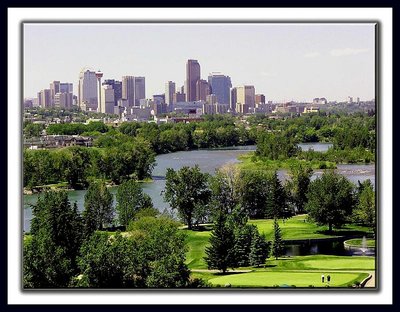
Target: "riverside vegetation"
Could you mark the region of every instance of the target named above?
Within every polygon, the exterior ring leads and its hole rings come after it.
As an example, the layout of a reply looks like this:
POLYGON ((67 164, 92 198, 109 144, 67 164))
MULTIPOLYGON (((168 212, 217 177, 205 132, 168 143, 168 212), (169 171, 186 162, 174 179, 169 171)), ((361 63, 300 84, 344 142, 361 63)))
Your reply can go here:
POLYGON ((95 134, 95 148, 74 147, 48 151, 24 150, 24 186, 31 187, 66 181, 71 187, 88 187, 84 211, 80 215, 75 204, 69 202, 65 191, 43 191, 33 209, 32 231, 24 237, 23 276, 25 288, 58 288, 73 287, 106 288, 174 288, 215 287, 228 284, 234 287, 273 287, 284 284, 300 287, 326 287, 320 281, 321 270, 334 276, 329 287, 345 287, 359 284, 374 267, 374 257, 344 257, 319 255, 286 259, 282 251, 286 240, 293 238, 321 238, 346 236, 348 232, 374 236, 375 230, 375 194, 371 183, 365 182, 354 185, 336 173, 328 171, 315 180, 311 181, 312 168, 296 147, 296 142, 303 141, 305 133, 314 132, 319 140, 334 141, 333 151, 350 153, 355 148, 374 154, 374 117, 359 114, 354 116, 337 115, 331 116, 318 115, 285 119, 278 121, 257 116, 249 118, 246 125, 236 125, 237 121, 230 117, 217 117, 198 124, 161 125, 126 123, 116 129, 100 127, 106 131, 95 134), (177 212, 185 228, 167 214, 154 209, 150 200, 140 190, 136 181, 150 176, 155 154, 194 148, 251 144, 257 142, 256 161, 280 161, 295 160, 290 165, 290 179, 282 184, 274 170, 244 170, 232 165, 223 166, 212 176, 201 172, 198 167, 185 167, 179 170, 168 170, 164 197, 177 212), (115 212, 111 202, 112 197, 105 184, 110 181, 120 185, 115 212))

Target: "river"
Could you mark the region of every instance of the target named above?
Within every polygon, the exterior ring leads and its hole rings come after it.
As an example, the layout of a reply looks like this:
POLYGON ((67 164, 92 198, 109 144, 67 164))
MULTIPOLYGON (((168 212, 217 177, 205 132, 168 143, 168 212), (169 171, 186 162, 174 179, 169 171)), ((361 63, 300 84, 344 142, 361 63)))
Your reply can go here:
MULTIPOLYGON (((159 210, 169 209, 168 203, 164 202, 161 193, 165 186, 165 175, 168 167, 177 170, 185 166, 193 166, 197 163, 203 172, 214 174, 215 170, 225 164, 239 162, 237 158, 239 155, 255 149, 255 146, 245 146, 243 147, 238 147, 215 149, 206 149, 190 151, 185 151, 167 154, 158 155, 156 158, 156 165, 153 171, 153 182, 141 183, 143 189, 152 199, 154 206, 159 210)), ((351 181, 356 184, 359 179, 361 182, 369 178, 375 186, 375 165, 338 165, 338 173, 345 175, 351 181)), ((35 194, 31 195, 23 195, 24 207, 23 211, 24 215, 24 231, 30 231, 30 223, 32 216, 31 205, 36 203, 38 195, 35 194)), ((84 196, 87 190, 80 190, 76 191, 69 191, 68 195, 71 202, 76 202, 79 210, 83 211, 84 203, 84 196)), ((312 148, 316 151, 326 151, 330 145, 329 143, 299 144, 302 149, 312 148)), ((278 175, 281 180, 287 179, 287 170, 279 170, 278 175)), ((324 170, 315 170, 312 179, 314 179, 322 174, 324 170)), ((115 195, 117 187, 111 187, 110 190, 115 195)))

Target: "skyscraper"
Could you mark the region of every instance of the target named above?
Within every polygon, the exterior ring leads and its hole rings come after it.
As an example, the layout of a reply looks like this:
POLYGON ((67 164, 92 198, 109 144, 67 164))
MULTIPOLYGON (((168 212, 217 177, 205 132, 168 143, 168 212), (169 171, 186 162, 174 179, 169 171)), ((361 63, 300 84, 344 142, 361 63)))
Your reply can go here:
POLYGON ((122 99, 122 82, 117 80, 111 79, 105 79, 103 83, 103 85, 111 85, 114 91, 114 106, 118 106, 118 100, 122 99))
POLYGON ((237 96, 237 89, 236 87, 231 89, 231 110, 234 111, 236 110, 237 96))
POLYGON ((55 94, 60 92, 60 81, 52 81, 54 82, 50 83, 50 87, 51 97, 52 105, 54 105, 54 102, 55 94))
POLYGON ((129 107, 135 106, 139 106, 140 104, 140 100, 146 98, 145 95, 145 77, 126 76, 122 76, 122 99, 127 100, 128 102, 129 107))
POLYGON ((110 85, 102 85, 101 88, 101 105, 100 105, 102 113, 111 114, 115 113, 114 112, 114 106, 115 102, 114 95, 114 90, 112 86, 110 85))
POLYGON ((39 106, 43 108, 47 108, 52 107, 54 102, 52 101, 51 94, 51 90, 49 89, 43 89, 45 90, 41 90, 38 94, 39 104, 39 106))
POLYGON ((78 89, 78 100, 79 106, 83 109, 87 110, 89 108, 96 111, 98 103, 98 99, 97 80, 95 72, 88 69, 85 69, 80 72, 79 78, 78 89))
POLYGON ((207 81, 201 79, 197 81, 196 86, 196 101, 206 101, 206 97, 210 94, 210 87, 207 81))
POLYGON ((171 81, 167 81, 165 85, 165 103, 169 105, 173 104, 173 94, 174 94, 176 90, 176 86, 174 82, 171 81))
POLYGON ((186 67, 186 78, 185 85, 186 101, 190 102, 191 101, 196 101, 196 84, 199 79, 200 81, 200 66, 197 60, 193 60, 189 59, 187 62, 186 67))
MULTIPOLYGON (((250 112, 254 111, 255 105, 255 90, 254 86, 244 85, 246 86, 240 86, 236 88, 237 96, 237 104, 241 105, 239 112, 237 108, 236 110, 237 112, 244 113, 250 112)), ((238 108, 238 105, 235 106, 238 108)))
POLYGON ((208 82, 211 88, 211 93, 216 95, 217 99, 217 102, 221 104, 230 104, 230 88, 232 87, 231 80, 229 76, 226 76, 220 73, 211 73, 208 77, 208 82))
POLYGON ((73 93, 73 84, 71 83, 60 83, 60 85, 59 92, 64 93, 73 93))

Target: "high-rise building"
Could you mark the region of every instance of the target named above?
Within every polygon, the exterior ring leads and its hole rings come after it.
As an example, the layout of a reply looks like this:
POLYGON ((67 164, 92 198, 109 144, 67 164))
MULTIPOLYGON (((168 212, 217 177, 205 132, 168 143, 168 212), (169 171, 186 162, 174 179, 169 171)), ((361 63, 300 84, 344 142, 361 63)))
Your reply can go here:
POLYGON ((211 94, 207 96, 206 99, 206 103, 211 104, 216 104, 217 102, 217 96, 215 94, 211 94))
POLYGON ((255 97, 255 103, 257 107, 260 105, 266 104, 265 103, 265 95, 263 94, 256 94, 255 97))
POLYGON ((55 107, 66 108, 71 108, 73 104, 73 97, 72 93, 66 92, 58 92, 60 93, 56 93, 54 97, 54 105, 55 107))
POLYGON ((135 106, 139 106, 140 104, 140 100, 142 99, 146 99, 145 90, 145 77, 135 77, 135 106))
POLYGON ((236 110, 237 96, 237 89, 236 87, 231 89, 231 110, 234 111, 236 110))
POLYGON ((156 103, 160 103, 165 104, 165 94, 159 94, 157 95, 153 95, 153 101, 156 103))
POLYGON ((52 105, 54 105, 54 100, 55 94, 60 92, 60 81, 52 81, 54 82, 50 83, 51 97, 52 105))
POLYGON ((211 88, 211 93, 216 95, 217 97, 217 102, 221 104, 229 104, 230 102, 230 88, 232 87, 231 80, 229 76, 226 76, 220 73, 210 73, 208 77, 208 82, 211 88))
POLYGON ((53 106, 53 102, 51 98, 51 90, 49 89, 43 89, 45 90, 41 90, 38 94, 39 104, 40 107, 44 108, 48 108, 53 106))
POLYGON ((210 87, 207 81, 205 80, 199 79, 196 84, 196 101, 206 101, 206 97, 210 94, 210 87))
POLYGON ((178 92, 173 94, 173 102, 174 104, 180 102, 185 102, 186 97, 185 93, 182 93, 178 92))
POLYGON ((168 106, 169 105, 173 104, 173 95, 176 91, 176 86, 174 82, 170 81, 167 81, 165 85, 165 102, 168 106))
POLYGON ((145 77, 126 76, 122 76, 122 99, 127 100, 130 107, 134 106, 138 106, 140 105, 140 101, 141 99, 145 99, 145 77))
POLYGON ((100 113, 113 114, 114 114, 114 107, 115 103, 114 94, 114 90, 112 86, 110 85, 102 85, 101 88, 101 98, 100 96, 101 102, 101 106, 100 104, 101 109, 100 113))
MULTIPOLYGON (((237 91, 237 101, 236 103, 241 105, 245 105, 247 108, 240 109, 240 113, 245 113, 245 111, 253 112, 255 107, 255 90, 254 86, 247 85, 236 87, 237 91)), ((236 104, 236 108, 239 108, 238 107, 236 104)))
POLYGON ((71 83, 60 83, 60 85, 59 92, 62 93, 73 93, 73 84, 71 83))
POLYGON ((89 110, 87 109, 93 110, 97 110, 98 102, 98 97, 97 78, 95 72, 88 69, 85 69, 80 72, 79 78, 78 89, 78 101, 79 105, 82 109, 89 110))
POLYGON ((196 101, 196 85, 198 80, 200 80, 200 66, 197 60, 193 60, 189 59, 187 62, 186 67, 186 77, 185 86, 186 100, 187 102, 196 101))
POLYGON ((111 79, 105 79, 102 85, 111 85, 114 91, 114 105, 117 106, 118 106, 118 100, 122 99, 122 82, 117 80, 111 79))

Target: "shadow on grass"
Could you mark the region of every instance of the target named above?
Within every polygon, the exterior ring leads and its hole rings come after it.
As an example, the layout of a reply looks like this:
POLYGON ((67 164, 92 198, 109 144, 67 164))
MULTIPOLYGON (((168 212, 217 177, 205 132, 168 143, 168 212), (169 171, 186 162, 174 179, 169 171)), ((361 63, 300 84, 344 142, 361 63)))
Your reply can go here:
POLYGON ((362 236, 367 234, 370 232, 364 231, 355 230, 347 229, 335 229, 331 231, 327 230, 319 230, 315 233, 327 235, 342 236, 362 236))
POLYGON ((219 272, 213 273, 213 275, 218 276, 222 276, 233 275, 238 274, 251 273, 249 272, 236 272, 228 271, 224 273, 223 272, 219 272))

